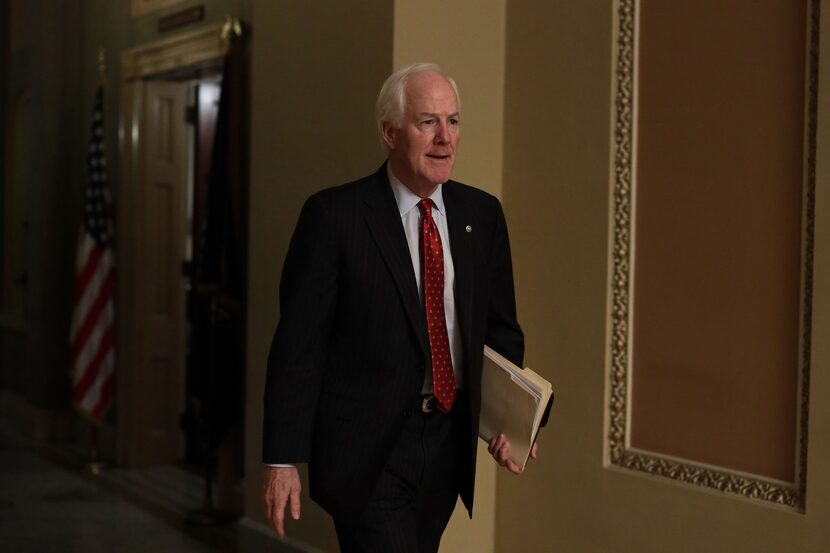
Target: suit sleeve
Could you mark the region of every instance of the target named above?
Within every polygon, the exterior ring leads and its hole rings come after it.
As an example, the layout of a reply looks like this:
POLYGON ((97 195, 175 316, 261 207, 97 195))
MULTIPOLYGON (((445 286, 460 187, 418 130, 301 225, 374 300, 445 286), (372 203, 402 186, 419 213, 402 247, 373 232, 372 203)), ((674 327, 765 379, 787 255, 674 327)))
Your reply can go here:
POLYGON ((518 366, 522 366, 524 351, 524 336, 517 320, 512 262, 507 226, 501 205, 497 204, 496 224, 491 255, 491 293, 486 325, 485 343, 518 366))
POLYGON ((270 464, 308 462, 310 455, 312 434, 323 372, 326 364, 337 294, 337 269, 336 246, 331 220, 327 213, 321 197, 317 195, 309 198, 302 210, 290 244, 284 265, 280 287, 280 318, 269 352, 264 398, 263 447, 263 462, 270 464))

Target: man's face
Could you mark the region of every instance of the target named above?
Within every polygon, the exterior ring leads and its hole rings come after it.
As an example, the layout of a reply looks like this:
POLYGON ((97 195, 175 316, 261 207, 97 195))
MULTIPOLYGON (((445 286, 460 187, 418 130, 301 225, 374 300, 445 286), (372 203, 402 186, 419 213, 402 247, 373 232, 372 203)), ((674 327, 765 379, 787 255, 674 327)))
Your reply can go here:
POLYGON ((450 177, 460 136, 460 124, 458 102, 453 88, 444 77, 433 73, 422 73, 411 76, 406 86, 406 105, 401 128, 395 128, 384 122, 383 131, 384 140, 389 148, 389 161, 394 175, 417 195, 425 197, 432 193, 437 185, 446 182, 450 177))

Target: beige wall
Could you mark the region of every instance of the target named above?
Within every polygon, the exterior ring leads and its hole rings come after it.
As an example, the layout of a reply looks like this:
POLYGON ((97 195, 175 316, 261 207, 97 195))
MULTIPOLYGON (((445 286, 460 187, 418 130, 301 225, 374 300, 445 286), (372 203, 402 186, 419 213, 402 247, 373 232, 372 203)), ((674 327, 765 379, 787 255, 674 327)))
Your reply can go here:
POLYGON ((553 2, 539 0, 508 3, 507 26, 505 115, 504 200, 513 246, 519 317, 526 334, 526 364, 551 381, 557 396, 549 424, 540 437, 540 459, 520 478, 499 478, 497 492, 497 552, 514 551, 516 543, 531 544, 534 551, 611 551, 598 546, 601 535, 613 533, 613 513, 602 508, 607 501, 600 490, 607 475, 602 468, 606 262, 608 199, 611 1, 553 2))
POLYGON ((396 68, 414 62, 431 62, 439 64, 457 81, 462 99, 462 138, 453 178, 473 185, 497 196, 501 195, 504 82, 504 53, 506 0, 454 0, 450 2, 438 0, 396 0, 395 5, 394 50, 394 64, 396 68))
MULTIPOLYGON (((264 373, 270 340, 278 318, 278 286, 283 259, 303 201, 314 191, 356 178, 375 170, 383 160, 373 123, 374 97, 392 66, 392 0, 366 0, 359 3, 260 0, 253 4, 252 57, 252 96, 249 292, 246 398, 246 441, 245 516, 262 521, 261 473, 261 428, 264 373)), ((337 551, 333 528, 328 517, 305 496, 301 522, 287 525, 290 536, 328 551, 337 551)))
MULTIPOLYGON (((612 1, 559 2, 540 1, 508 2, 505 111, 504 198, 513 241, 520 318, 527 332, 527 364, 552 380, 558 396, 549 427, 541 436, 541 460, 521 479, 499 478, 497 492, 497 551, 638 552, 818 552, 830 549, 826 528, 830 522, 830 484, 825 468, 830 462, 830 410, 828 405, 830 346, 821 338, 830 332, 830 245, 825 238, 830 220, 830 139, 829 96, 825 94, 819 109, 813 342, 807 511, 804 515, 646 476, 603 467, 607 283, 612 34, 612 1)), ((830 32, 822 33, 820 91, 830 86, 830 32)), ((822 29, 830 31, 830 14, 824 10, 822 29)))

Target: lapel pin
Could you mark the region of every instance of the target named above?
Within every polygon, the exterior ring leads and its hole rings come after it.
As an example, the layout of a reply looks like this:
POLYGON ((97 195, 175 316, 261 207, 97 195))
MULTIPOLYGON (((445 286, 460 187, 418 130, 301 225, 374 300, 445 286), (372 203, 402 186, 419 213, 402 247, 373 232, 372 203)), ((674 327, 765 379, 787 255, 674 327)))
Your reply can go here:
POLYGON ((467 225, 465 229, 467 233, 471 233, 472 231, 472 226, 468 225, 467 225))

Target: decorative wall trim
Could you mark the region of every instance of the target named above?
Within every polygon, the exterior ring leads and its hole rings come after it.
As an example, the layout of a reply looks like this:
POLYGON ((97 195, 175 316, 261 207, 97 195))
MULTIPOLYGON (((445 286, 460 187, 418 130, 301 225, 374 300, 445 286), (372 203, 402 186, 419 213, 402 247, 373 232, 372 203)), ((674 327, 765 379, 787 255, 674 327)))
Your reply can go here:
POLYGON ((805 510, 810 373, 815 197, 819 30, 820 0, 809 0, 807 90, 805 117, 805 143, 806 149, 803 210, 802 291, 799 402, 796 473, 792 484, 631 449, 628 444, 629 389, 632 269, 634 261, 632 257, 634 146, 637 0, 617 0, 616 7, 613 172, 611 300, 609 312, 610 322, 607 421, 607 458, 611 465, 747 498, 784 506, 801 512, 805 510))
POLYGON ((184 68, 194 69, 203 65, 208 66, 220 65, 228 49, 228 42, 223 37, 223 23, 206 25, 199 28, 181 32, 167 38, 133 48, 122 53, 121 76, 123 81, 131 81, 184 68))

